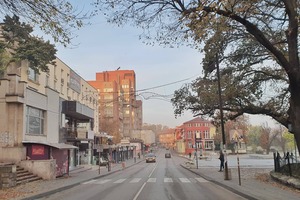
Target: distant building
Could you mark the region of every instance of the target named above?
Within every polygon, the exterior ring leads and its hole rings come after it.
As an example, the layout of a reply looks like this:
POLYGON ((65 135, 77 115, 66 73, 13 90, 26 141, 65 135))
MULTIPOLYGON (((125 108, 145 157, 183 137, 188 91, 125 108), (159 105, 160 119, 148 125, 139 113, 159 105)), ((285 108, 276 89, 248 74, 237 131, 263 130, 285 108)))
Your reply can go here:
POLYGON ((88 81, 92 86, 96 88, 99 94, 99 124, 100 130, 107 132, 113 136, 114 143, 119 143, 122 138, 129 138, 132 130, 137 130, 141 129, 142 125, 142 101, 136 99, 136 83, 135 72, 132 70, 117 70, 113 71, 108 71, 100 72, 96 73, 96 80, 88 81))
POLYGON ((159 132, 159 141, 160 145, 164 146, 166 148, 175 148, 175 129, 165 129, 167 130, 163 130, 160 134, 159 132))
POLYGON ((149 146, 155 143, 156 143, 155 138, 155 133, 151 130, 132 130, 131 137, 132 138, 140 139, 142 140, 144 144, 149 146))
POLYGON ((198 117, 191 120, 183 123, 182 128, 182 132, 184 133, 185 149, 185 154, 194 153, 196 149, 200 152, 200 155, 205 153, 205 151, 210 151, 214 150, 214 141, 213 137, 215 134, 215 128, 211 123, 211 122, 202 118, 198 117))
POLYGON ((185 154, 185 146, 184 133, 183 126, 179 126, 175 128, 175 149, 177 153, 181 154, 185 154))

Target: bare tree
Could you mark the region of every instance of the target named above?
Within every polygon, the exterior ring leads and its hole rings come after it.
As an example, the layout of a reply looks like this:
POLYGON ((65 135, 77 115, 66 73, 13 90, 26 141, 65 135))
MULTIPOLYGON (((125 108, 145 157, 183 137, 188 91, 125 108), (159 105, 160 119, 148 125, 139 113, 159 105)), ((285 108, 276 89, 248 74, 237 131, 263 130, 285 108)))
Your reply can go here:
POLYGON ((153 39, 164 45, 177 45, 187 42, 205 53, 205 57, 202 63, 206 72, 204 78, 200 78, 193 89, 188 88, 175 94, 173 101, 175 108, 175 114, 180 114, 185 110, 191 110, 196 115, 213 115, 217 108, 215 98, 208 98, 206 91, 211 91, 211 95, 215 93, 216 78, 215 67, 219 63, 225 68, 221 70, 223 90, 227 89, 224 104, 224 110, 228 110, 231 116, 227 116, 232 119, 245 113, 258 114, 264 114, 270 116, 286 127, 291 125, 300 153, 300 73, 298 32, 299 28, 299 1, 295 0, 226 1, 214 0, 167 0, 151 1, 129 0, 98 0, 96 4, 108 17, 110 22, 120 24, 127 23, 144 28, 141 36, 147 40, 153 39))

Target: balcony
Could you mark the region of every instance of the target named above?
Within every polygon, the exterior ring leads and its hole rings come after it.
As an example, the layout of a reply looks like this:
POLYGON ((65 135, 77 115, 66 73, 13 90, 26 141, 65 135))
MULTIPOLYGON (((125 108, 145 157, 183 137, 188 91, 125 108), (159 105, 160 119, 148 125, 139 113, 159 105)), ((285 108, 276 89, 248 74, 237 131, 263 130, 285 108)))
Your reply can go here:
POLYGON ((69 116, 70 116, 77 119, 84 119, 88 120, 89 119, 93 119, 94 117, 94 110, 76 101, 64 101, 62 107, 62 112, 69 116))
POLYGON ((71 129, 67 128, 65 129, 64 138, 67 139, 88 139, 88 130, 80 128, 73 130, 75 129, 71 129))

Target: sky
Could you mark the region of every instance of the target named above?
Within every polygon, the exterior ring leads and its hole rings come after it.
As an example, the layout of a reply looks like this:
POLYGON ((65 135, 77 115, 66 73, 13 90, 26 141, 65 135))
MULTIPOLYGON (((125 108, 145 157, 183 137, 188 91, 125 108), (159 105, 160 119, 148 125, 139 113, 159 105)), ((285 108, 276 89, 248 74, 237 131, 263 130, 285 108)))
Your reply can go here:
MULTIPOLYGON (((66 48, 61 45, 57 45, 57 57, 59 58, 82 77, 84 80, 95 80, 95 76, 97 72, 108 71, 113 71, 120 67, 121 70, 134 70, 136 75, 136 87, 137 91, 155 87, 157 88, 140 92, 137 98, 143 100, 143 122, 151 124, 160 124, 165 125, 171 128, 178 126, 187 121, 193 119, 193 115, 188 110, 181 116, 175 118, 174 114, 174 110, 171 102, 165 99, 149 98, 152 94, 165 95, 171 95, 186 83, 190 82, 202 74, 202 67, 201 65, 202 55, 196 50, 183 46, 179 48, 166 48, 158 45, 150 46, 145 45, 138 37, 141 32, 141 30, 129 26, 119 27, 107 23, 104 17, 100 15, 89 21, 93 24, 82 28, 74 33, 78 36, 71 41, 73 45, 66 48)), ((256 125, 260 125, 266 122, 271 125, 273 122, 263 117, 256 117, 250 118, 250 122, 256 125)))

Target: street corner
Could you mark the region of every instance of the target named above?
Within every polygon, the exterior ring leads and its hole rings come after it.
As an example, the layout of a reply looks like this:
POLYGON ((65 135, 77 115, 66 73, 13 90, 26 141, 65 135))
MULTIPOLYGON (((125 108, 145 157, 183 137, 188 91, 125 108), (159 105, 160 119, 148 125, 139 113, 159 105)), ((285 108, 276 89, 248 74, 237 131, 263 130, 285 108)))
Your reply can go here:
POLYGON ((187 161, 182 164, 183 166, 183 167, 191 169, 195 169, 196 167, 195 163, 192 161, 187 161))
POLYGON ((296 177, 287 176, 283 174, 279 173, 272 171, 274 172, 270 172, 270 176, 275 180, 285 185, 289 185, 292 186, 292 187, 300 190, 300 179, 294 178, 296 177))

